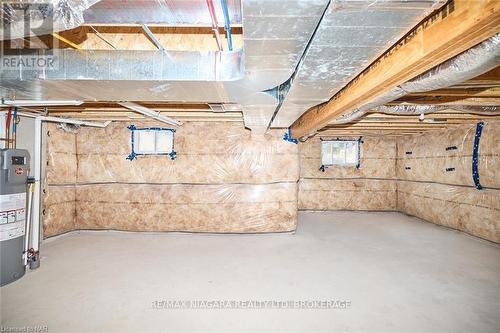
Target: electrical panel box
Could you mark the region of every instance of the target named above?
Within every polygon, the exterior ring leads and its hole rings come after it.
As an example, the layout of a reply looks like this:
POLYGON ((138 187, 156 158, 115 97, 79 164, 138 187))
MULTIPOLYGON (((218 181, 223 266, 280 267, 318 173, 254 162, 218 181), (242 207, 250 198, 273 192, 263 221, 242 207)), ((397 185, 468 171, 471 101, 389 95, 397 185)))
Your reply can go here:
POLYGON ((25 271, 24 262, 23 258, 26 222, 26 217, 27 179, 29 172, 29 161, 30 157, 28 151, 17 149, 0 149, 0 260, 1 280, 0 286, 14 281, 23 276, 25 271))

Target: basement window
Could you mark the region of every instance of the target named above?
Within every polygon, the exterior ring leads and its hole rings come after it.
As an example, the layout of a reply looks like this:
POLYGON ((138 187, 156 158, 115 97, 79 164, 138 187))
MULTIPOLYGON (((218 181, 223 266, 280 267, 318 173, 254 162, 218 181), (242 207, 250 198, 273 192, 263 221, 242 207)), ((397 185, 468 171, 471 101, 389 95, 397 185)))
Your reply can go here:
POLYGON ((176 153, 174 149, 174 136, 175 130, 166 128, 137 128, 133 125, 127 126, 131 131, 131 147, 132 151, 127 159, 131 160, 135 159, 139 156, 150 155, 164 155, 169 156, 172 160, 176 158, 176 153))
POLYGON ((360 156, 359 151, 359 140, 326 140, 321 142, 321 149, 322 167, 334 165, 349 166, 354 166, 359 167, 360 156))

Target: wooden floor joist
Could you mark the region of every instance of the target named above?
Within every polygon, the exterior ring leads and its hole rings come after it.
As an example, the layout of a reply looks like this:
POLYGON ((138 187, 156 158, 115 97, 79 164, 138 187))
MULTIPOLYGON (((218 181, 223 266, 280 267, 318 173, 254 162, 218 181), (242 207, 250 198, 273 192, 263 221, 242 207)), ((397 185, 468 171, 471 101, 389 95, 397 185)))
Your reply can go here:
POLYGON ((452 0, 425 19, 406 36, 392 47, 338 93, 327 103, 311 108, 292 124, 290 128, 292 137, 299 138, 310 135, 324 126, 330 121, 363 105, 369 101, 383 94, 394 87, 407 81, 451 58, 492 36, 500 31, 500 0, 452 0))

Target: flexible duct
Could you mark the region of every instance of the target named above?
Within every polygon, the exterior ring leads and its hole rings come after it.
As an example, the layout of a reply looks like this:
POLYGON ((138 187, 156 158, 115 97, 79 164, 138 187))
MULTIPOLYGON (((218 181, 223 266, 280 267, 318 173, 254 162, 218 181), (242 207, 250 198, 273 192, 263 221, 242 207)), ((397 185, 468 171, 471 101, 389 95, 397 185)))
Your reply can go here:
MULTIPOLYGON (((472 48, 414 78, 394 88, 357 109, 334 120, 332 123, 337 124, 342 124, 349 123, 361 117, 368 112, 374 109, 378 112, 389 112, 393 114, 413 114, 417 113, 418 108, 411 106, 403 106, 398 109, 381 108, 377 110, 378 107, 402 97, 410 93, 425 92, 444 88, 455 85, 473 78, 482 74, 500 65, 500 33, 472 48)), ((418 113, 426 113, 438 111, 434 106, 434 110, 421 108, 424 111, 418 113)), ((460 107, 456 106, 446 106, 447 110, 451 108, 456 109, 460 107)), ((495 106, 495 110, 486 109, 483 111, 497 111, 495 106)), ((461 106, 462 111, 467 109, 461 106)))
POLYGON ((431 113, 444 110, 453 110, 468 113, 488 115, 499 111, 500 107, 494 106, 482 106, 460 105, 401 105, 387 106, 384 105, 373 108, 371 111, 376 112, 387 114, 398 115, 417 115, 431 113))

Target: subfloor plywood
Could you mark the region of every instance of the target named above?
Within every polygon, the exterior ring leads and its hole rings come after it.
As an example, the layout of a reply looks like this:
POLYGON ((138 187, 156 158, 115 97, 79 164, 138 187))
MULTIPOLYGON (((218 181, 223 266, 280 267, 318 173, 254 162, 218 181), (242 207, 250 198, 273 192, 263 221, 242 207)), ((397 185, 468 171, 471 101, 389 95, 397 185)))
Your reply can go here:
POLYGON ((322 213, 302 213, 299 218, 299 228, 295 234, 239 235, 148 234, 108 232, 68 234, 41 245, 41 267, 14 283, 2 288, 2 326, 48 326, 49 332, 250 332, 460 332, 497 332, 500 325, 500 246, 397 213, 326 212, 322 213), (350 309, 322 310, 181 310, 153 309, 154 302, 165 300, 275 300, 279 301, 350 300, 350 309))

